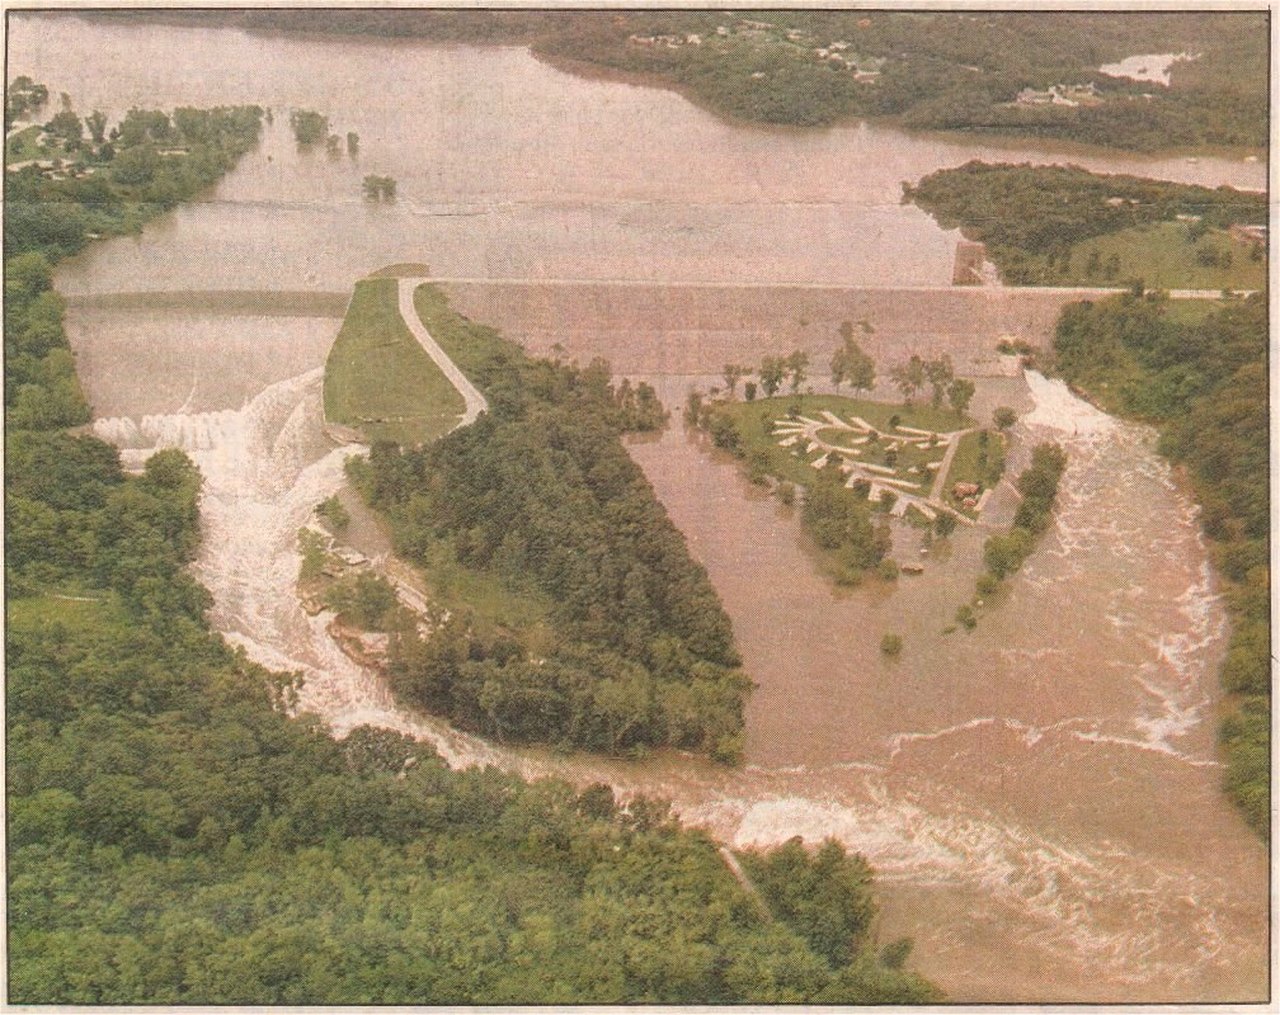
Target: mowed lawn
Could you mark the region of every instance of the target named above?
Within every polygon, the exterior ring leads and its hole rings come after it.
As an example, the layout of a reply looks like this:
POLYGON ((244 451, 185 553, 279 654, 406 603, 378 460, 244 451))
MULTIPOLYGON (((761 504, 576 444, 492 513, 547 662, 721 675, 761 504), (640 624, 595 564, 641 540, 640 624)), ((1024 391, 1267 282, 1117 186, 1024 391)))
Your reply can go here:
MULTIPOLYGON (((736 428, 747 462, 772 475, 804 485, 814 480, 814 472, 810 463, 821 455, 821 451, 807 452, 800 444, 785 449, 778 443, 784 435, 775 432, 775 424, 786 419, 793 407, 798 415, 818 420, 825 409, 846 420, 856 415, 882 432, 891 432, 891 420, 895 415, 903 425, 933 432, 948 432, 973 426, 975 421, 948 408, 935 409, 927 401, 909 406, 834 395, 778 395, 753 401, 738 400, 716 404, 715 411, 728 417, 736 428)), ((926 494, 933 481, 930 473, 908 474, 905 469, 942 459, 945 447, 927 450, 906 446, 897 451, 895 468, 899 468, 901 478, 920 481, 926 494)), ((887 465, 883 446, 863 446, 858 461, 864 464, 887 465)), ((857 435, 832 428, 823 430, 820 436, 837 445, 857 435)))
POLYGON ((324 384, 325 419, 359 429, 369 441, 388 438, 406 446, 428 442, 452 429, 464 411, 464 399, 433 362, 405 325, 398 310, 398 284, 395 278, 372 278, 358 281, 347 315, 327 360, 324 384))
POLYGON ((1071 247, 1070 264, 1062 283, 1085 285, 1122 285, 1139 278, 1147 287, 1160 289, 1253 290, 1264 288, 1266 280, 1266 258, 1260 256, 1255 260, 1250 246, 1233 238, 1225 230, 1209 230, 1194 243, 1190 242, 1187 223, 1164 222, 1134 227, 1077 243, 1071 247), (1101 270, 1089 273, 1087 269, 1095 252, 1102 267, 1114 256, 1120 265, 1112 278, 1106 278, 1101 270))

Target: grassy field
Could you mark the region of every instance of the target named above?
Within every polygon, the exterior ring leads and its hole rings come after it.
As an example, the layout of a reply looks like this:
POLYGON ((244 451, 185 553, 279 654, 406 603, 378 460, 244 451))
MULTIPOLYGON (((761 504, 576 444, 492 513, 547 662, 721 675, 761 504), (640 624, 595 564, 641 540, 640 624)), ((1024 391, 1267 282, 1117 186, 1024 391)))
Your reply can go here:
POLYGON ((1224 230, 1209 230, 1193 244, 1189 239, 1187 222, 1166 222, 1134 227, 1077 243, 1071 249, 1070 266, 1062 275, 1061 284, 1121 284, 1139 278, 1147 288, 1163 289, 1252 290, 1265 288, 1267 271, 1265 256, 1253 261, 1250 246, 1234 239, 1224 230), (1113 257, 1120 264, 1111 279, 1105 278, 1103 269, 1113 257), (1094 253, 1101 268, 1092 273, 1087 270, 1094 253))
POLYGON ((64 624, 82 630, 88 627, 121 618, 121 614, 116 596, 109 591, 75 591, 64 594, 73 598, 63 598, 56 594, 11 598, 7 604, 9 623, 16 629, 27 629, 43 624, 64 624))
MULTIPOLYGON (((935 409, 929 404, 907 406, 831 395, 799 395, 717 404, 714 411, 733 422, 738 433, 746 462, 753 475, 769 474, 794 483, 807 484, 815 474, 809 463, 818 458, 821 452, 805 452, 797 445, 791 448, 781 447, 774 432, 775 421, 786 419, 793 409, 797 415, 817 419, 824 409, 846 420, 856 415, 880 431, 889 431, 894 415, 903 426, 938 432, 954 431, 975 425, 973 420, 948 409, 935 409)), ((921 482, 927 494, 933 475, 924 470, 924 464, 942 459, 945 448, 941 444, 935 449, 918 449, 907 445, 898 450, 895 465, 905 479, 921 482), (913 474, 904 472, 914 466, 922 471, 913 474)), ((856 460, 863 464, 888 465, 884 449, 875 445, 860 445, 863 454, 856 460)), ((820 432, 819 436, 838 446, 852 435, 833 428, 820 432)))
POLYGON ((976 517, 976 512, 965 508, 960 500, 951 492, 955 484, 961 482, 974 483, 985 489, 994 486, 1003 472, 1004 457, 1007 443, 1005 435, 996 430, 989 429, 967 434, 961 438, 949 470, 943 496, 947 504, 970 517, 976 517), (984 431, 987 435, 985 447, 982 437, 984 431))
POLYGON ((49 157, 47 152, 40 148, 36 143, 43 128, 39 125, 31 125, 6 138, 5 147, 5 157, 6 163, 12 163, 21 162, 33 159, 49 157))
POLYGON ((406 327, 399 313, 396 279, 378 278, 359 281, 342 327, 327 360, 324 387, 325 419, 359 429, 369 440, 388 439, 407 445, 430 441, 453 428, 465 408, 462 397, 447 380, 406 327))

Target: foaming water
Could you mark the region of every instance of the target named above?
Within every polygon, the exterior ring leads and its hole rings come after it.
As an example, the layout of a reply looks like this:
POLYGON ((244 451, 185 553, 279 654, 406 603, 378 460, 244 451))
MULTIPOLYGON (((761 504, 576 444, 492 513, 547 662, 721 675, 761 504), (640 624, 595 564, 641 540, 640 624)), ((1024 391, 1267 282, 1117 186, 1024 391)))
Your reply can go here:
POLYGON ((332 614, 306 615, 294 591, 300 563, 296 535, 318 503, 342 485, 346 458, 365 449, 358 446, 331 447, 322 435, 321 367, 267 387, 239 410, 100 418, 93 423, 94 434, 121 447, 124 464, 137 468, 157 449, 174 447, 186 451, 201 469, 204 481, 201 497, 202 546, 194 570, 215 598, 210 620, 231 644, 242 647, 251 659, 274 670, 300 673, 303 678, 298 709, 322 716, 338 736, 363 723, 384 726, 430 741, 452 765, 493 761, 487 745, 449 729, 445 724, 397 708, 383 683, 343 654, 325 630, 332 614))
POLYGON ((919 962, 959 999, 1159 1000, 1261 997, 1266 987, 1265 853, 1222 799, 1212 719, 1226 623, 1190 500, 1155 451, 1155 432, 1111 418, 1034 372, 1025 379, 1033 405, 1015 429, 1009 474, 1022 470, 1035 443, 1057 441, 1069 454, 1053 525, 971 634, 940 632, 956 606, 970 596, 986 531, 956 533, 946 575, 926 560, 926 575, 883 589, 837 595, 809 562, 792 513, 752 493, 731 461, 720 462, 678 433, 631 448, 726 602, 757 689, 748 714, 748 769, 703 802, 689 801, 682 811, 738 845, 834 836, 869 857, 883 886, 887 928, 917 936, 919 962), (906 649, 894 663, 880 658, 875 646, 885 629, 903 634, 906 649))
MULTIPOLYGON (((738 846, 833 836, 866 855, 879 872, 884 936, 914 935, 916 965, 958 1000, 1251 1000, 1264 996, 1266 980, 1266 856, 1221 797, 1211 725, 1224 623, 1190 501, 1154 452, 1151 431, 1117 423, 1035 373, 1026 377, 1034 408, 1018 425, 1019 446, 1058 439, 1071 455, 1052 529, 974 633, 940 634, 980 568, 983 531, 957 532, 950 560, 896 586, 836 595, 806 554, 796 519, 676 430, 631 449, 724 599, 757 689, 748 711, 746 765, 731 771, 670 751, 638 764, 497 747, 396 705, 379 679, 350 661, 296 601, 296 528, 341 482, 346 449, 332 450, 321 436, 318 361, 332 338, 317 324, 303 353, 292 323, 264 343, 264 324, 206 323, 200 342, 164 314, 89 328, 74 310, 67 325, 106 416, 94 426, 136 468, 158 446, 187 448, 206 476, 199 576, 214 594, 213 624, 259 663, 303 674, 302 705, 340 733, 367 722, 429 740, 451 765, 495 764, 527 776, 551 775, 669 798, 683 818, 738 846), (906 636, 903 657, 888 663, 876 648, 889 629, 906 636), (165 384, 155 383, 158 341, 167 334, 165 384)), ((24 14, 13 23, 13 65, 86 107, 118 112, 162 94, 175 105, 250 102, 323 109, 362 136, 361 162, 299 156, 281 118, 211 197, 153 223, 141 237, 103 243, 59 267, 66 292, 324 287, 339 290, 378 263, 430 260, 435 271, 460 277, 586 277, 693 281, 746 279, 891 285, 947 283, 957 238, 899 199, 901 181, 972 159, 1062 161, 1064 153, 1017 146, 989 147, 857 125, 821 132, 776 132, 719 124, 672 94, 564 77, 517 50, 267 39, 236 32, 105 26, 24 14), (390 208, 360 201, 360 177, 371 167, 401 180, 401 202, 390 208), (162 58, 179 49, 203 68, 162 58), (369 85, 353 100, 352 72, 369 85)), ((732 327, 713 301, 694 326, 673 320, 669 351, 623 367, 713 374, 740 349, 787 352, 826 319, 792 299, 766 320, 757 308, 732 327)), ((647 348, 644 330, 673 295, 666 287, 572 317, 547 314, 581 360, 647 348), (618 322, 615 346, 602 346, 587 326, 607 308, 618 322)), ((1094 155, 1070 160, 1101 170, 1263 186, 1266 166, 1094 155)), ((957 318, 945 309, 893 332, 878 326, 876 358, 891 362, 923 334, 949 335, 957 318)), ((877 315, 833 302, 830 321, 877 315)), ((1002 317, 974 329, 1000 335, 1002 317)))

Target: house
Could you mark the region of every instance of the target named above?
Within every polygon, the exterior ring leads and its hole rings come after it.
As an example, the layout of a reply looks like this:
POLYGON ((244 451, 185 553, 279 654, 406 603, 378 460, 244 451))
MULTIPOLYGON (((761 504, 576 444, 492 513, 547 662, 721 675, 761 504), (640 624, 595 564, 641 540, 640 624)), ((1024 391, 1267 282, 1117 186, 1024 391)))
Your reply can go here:
POLYGON ((1047 91, 1038 91, 1029 87, 1021 90, 1018 94, 1016 102, 1021 105, 1032 105, 1053 104, 1056 93, 1051 89, 1047 91))

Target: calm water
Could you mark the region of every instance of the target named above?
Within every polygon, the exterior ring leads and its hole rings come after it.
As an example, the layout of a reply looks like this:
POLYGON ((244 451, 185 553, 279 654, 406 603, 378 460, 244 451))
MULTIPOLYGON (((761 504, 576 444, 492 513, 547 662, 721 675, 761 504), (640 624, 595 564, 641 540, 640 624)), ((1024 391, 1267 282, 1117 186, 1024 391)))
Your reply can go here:
POLYGON ((1265 187, 1265 165, 1215 159, 1165 159, 1057 152, 1016 145, 993 146, 918 136, 861 124, 824 131, 779 131, 728 126, 670 92, 570 77, 537 62, 523 49, 446 47, 409 43, 253 36, 241 32, 90 24, 75 17, 12 15, 8 73, 26 73, 71 96, 78 108, 120 115, 131 106, 259 102, 279 114, 262 147, 204 203, 187 206, 137 240, 96 249, 61 274, 66 290, 348 287, 352 277, 393 260, 427 260, 439 275, 621 277, 663 280, 732 279, 879 284, 949 284, 955 241, 920 210, 900 205, 901 183, 971 159, 1076 162, 1090 168, 1214 184, 1265 187), (334 131, 360 133, 360 159, 295 158, 286 120, 291 106, 330 114, 334 131), (370 172, 395 176, 400 199, 393 208, 367 206, 358 182, 370 172))
MULTIPOLYGON (((1055 527, 974 634, 940 632, 971 586, 983 534, 964 532, 922 578, 838 595, 816 572, 793 517, 676 429, 631 449, 722 595, 758 689, 748 712, 747 766, 732 773, 680 755, 627 764, 501 750, 395 707, 373 676, 346 660, 294 600, 295 531, 317 502, 341 484, 343 458, 320 435, 320 371, 336 320, 75 310, 67 321, 101 433, 138 462, 155 446, 187 447, 207 476, 199 576, 215 594, 214 623, 262 662, 307 673, 304 703, 343 730, 361 722, 382 722, 432 739, 454 763, 486 762, 668 796, 684 816, 737 845, 833 835, 867 855, 880 871, 884 935, 913 934, 917 965, 958 999, 1047 1000, 1254 999, 1264 994, 1266 972, 1266 855, 1221 797, 1213 731, 1225 623, 1189 500, 1154 452, 1151 432, 1105 419, 1038 378, 983 381, 982 399, 1033 408, 1015 434, 1021 449, 1053 436, 1071 452, 1055 527), (887 664, 876 649, 885 630, 905 635, 903 658, 887 664)), ((236 289, 347 290, 354 278, 389 261, 426 261, 440 274, 485 277, 558 277, 930 285, 949 282, 955 237, 898 201, 900 182, 973 158, 1060 161, 1052 151, 961 144, 858 125, 815 133, 728 127, 670 93, 566 76, 516 50, 256 37, 233 31, 91 25, 69 17, 11 16, 10 68, 72 95, 79 109, 255 101, 275 107, 276 127, 207 200, 185 207, 134 237, 102 243, 58 272, 67 292, 236 289), (317 108, 362 137, 359 161, 297 154, 285 126, 288 106, 317 108), (395 175, 402 199, 390 208, 363 204, 358 181, 367 172, 395 175)), ((1254 163, 1071 155, 1090 168, 1262 187, 1266 169, 1254 163)), ((671 401, 682 399, 685 379, 655 377, 671 401)), ((718 366, 677 361, 671 372, 715 372, 718 366)), ((916 536, 903 532, 897 554, 906 560, 916 536)))

